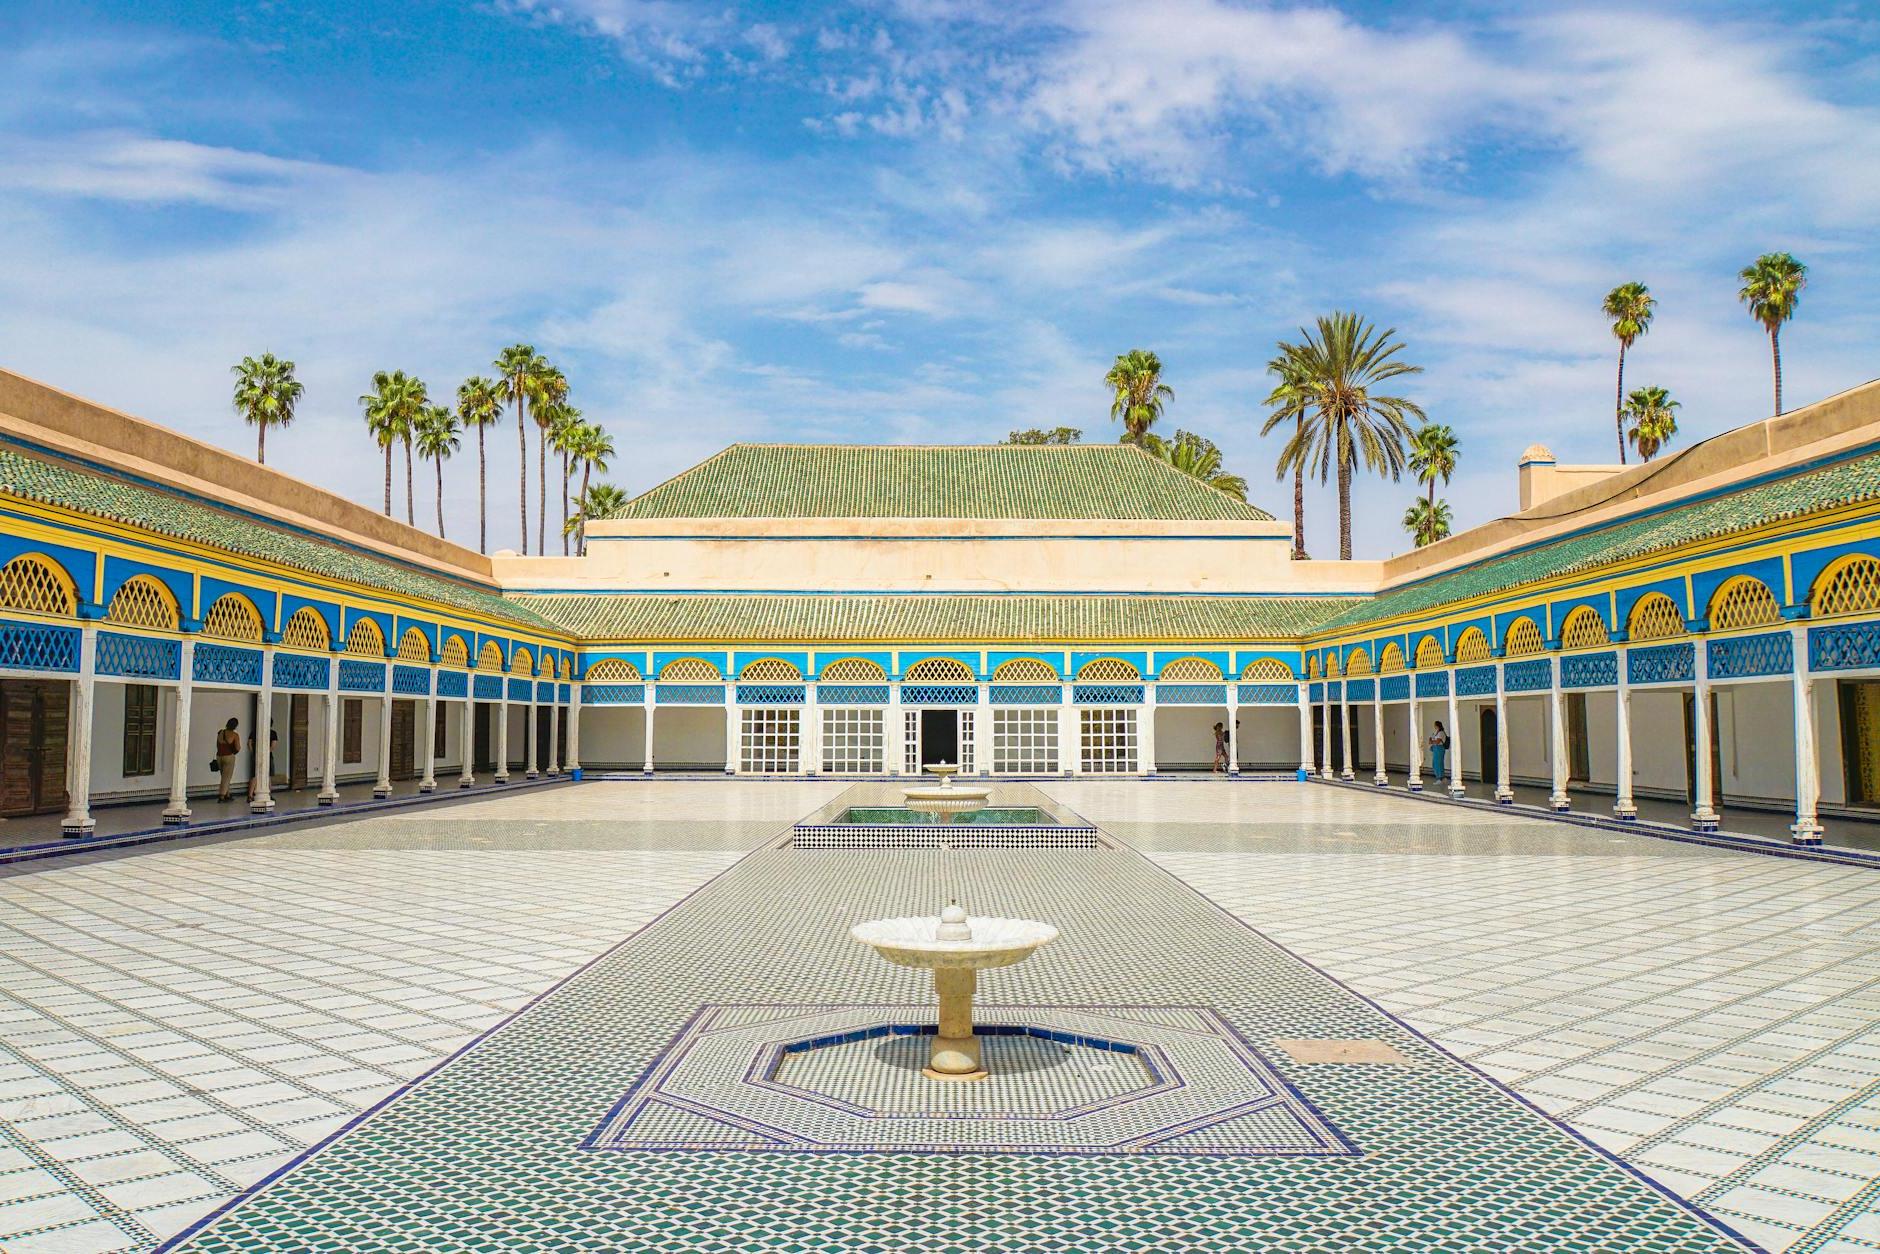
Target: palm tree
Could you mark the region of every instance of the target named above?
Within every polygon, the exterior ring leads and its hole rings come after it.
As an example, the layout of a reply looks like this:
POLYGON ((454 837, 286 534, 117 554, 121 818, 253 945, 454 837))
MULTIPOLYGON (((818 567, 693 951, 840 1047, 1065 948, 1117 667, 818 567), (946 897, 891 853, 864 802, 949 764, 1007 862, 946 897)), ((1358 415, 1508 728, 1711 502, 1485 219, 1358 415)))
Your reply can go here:
POLYGON ((392 449, 401 439, 406 443, 407 459, 408 515, 412 479, 409 459, 411 434, 417 415, 428 402, 424 383, 402 371, 378 371, 373 376, 374 391, 360 397, 368 428, 385 454, 384 498, 383 513, 390 518, 392 513, 392 449))
POLYGON ((1161 382, 1162 365, 1155 353, 1136 348, 1117 357, 1104 381, 1113 391, 1112 419, 1122 421, 1125 429, 1121 442, 1140 444, 1151 427, 1161 417, 1164 404, 1173 398, 1173 390, 1161 382))
POLYGON ((1414 545, 1420 547, 1448 537, 1451 533, 1451 517, 1449 503, 1445 500, 1418 497, 1413 499, 1402 520, 1403 527, 1412 534, 1414 545))
POLYGON ((609 518, 623 509, 630 499, 625 491, 607 483, 600 483, 584 489, 575 511, 564 529, 579 532, 583 549, 585 545, 585 526, 588 521, 609 518))
POLYGON ((1246 496, 1247 484, 1244 478, 1224 471, 1221 451, 1213 442, 1192 432, 1178 429, 1173 441, 1165 441, 1151 434, 1147 436, 1143 448, 1152 455, 1205 484, 1244 501, 1246 496))
POLYGON ((265 434, 270 426, 286 426, 292 422, 297 404, 303 394, 303 386, 295 377, 295 363, 280 359, 270 352, 265 352, 260 358, 246 357, 231 371, 238 376, 233 393, 233 403, 238 414, 258 431, 257 462, 265 465, 265 434))
POLYGON ((503 396, 499 385, 486 377, 476 376, 465 381, 458 390, 457 418, 464 429, 475 428, 477 435, 479 470, 479 552, 487 552, 486 455, 484 427, 500 422, 503 396))
MULTIPOLYGON (((1295 437, 1302 431, 1310 404, 1310 397, 1297 358, 1300 351, 1298 346, 1281 341, 1278 346, 1279 352, 1267 365, 1267 372, 1276 378, 1276 384, 1264 403, 1273 409, 1261 428, 1261 435, 1266 436, 1288 419, 1295 423, 1295 437)), ((1306 554, 1303 519, 1304 505, 1304 463, 1302 459, 1290 464, 1293 480, 1293 560, 1305 560, 1306 554)), ((1276 468, 1276 477, 1282 477, 1289 467, 1283 454, 1276 468)))
POLYGON ((1446 487, 1456 468, 1459 455, 1459 442, 1452 429, 1442 424, 1426 423, 1414 432, 1410 440, 1408 456, 1409 467, 1421 481, 1428 485, 1428 498, 1433 507, 1435 499, 1434 492, 1439 477, 1446 487))
MULTIPOLYGON (((574 455, 581 462, 582 476, 577 503, 577 520, 580 514, 580 502, 588 500, 590 473, 596 470, 605 473, 608 468, 608 459, 615 455, 615 447, 611 437, 597 424, 584 424, 577 437, 577 447, 574 455)), ((585 553, 585 521, 580 521, 578 527, 577 551, 585 553)))
POLYGON ((416 440, 420 456, 433 461, 436 469, 436 500, 438 536, 445 539, 445 524, 442 504, 443 490, 442 463, 459 449, 459 427, 457 419, 449 407, 440 405, 426 407, 421 413, 417 423, 416 440))
POLYGON ((519 443, 519 515, 521 530, 521 553, 525 555, 528 550, 526 465, 527 461, 527 423, 525 417, 525 405, 534 403, 539 389, 539 379, 548 363, 529 344, 518 344, 505 349, 494 362, 501 394, 515 406, 519 443))
POLYGON ((546 500, 546 458, 549 441, 549 433, 555 414, 565 405, 568 389, 566 378, 559 369, 544 361, 537 379, 536 394, 531 405, 531 412, 538 429, 538 511, 537 554, 545 556, 546 500))
POLYGON ((1807 267, 1788 252, 1764 254, 1756 262, 1742 270, 1739 276, 1743 284, 1738 296, 1748 307, 1751 314, 1767 331, 1771 344, 1774 386, 1774 413, 1783 414, 1781 365, 1779 334, 1782 324, 1794 316, 1800 295, 1806 283, 1807 267))
POLYGON ((1356 314, 1341 312, 1319 319, 1297 347, 1296 362, 1308 400, 1307 416, 1281 453, 1280 468, 1300 467, 1324 481, 1336 469, 1340 516, 1340 561, 1351 558, 1351 475, 1360 457, 1367 468, 1399 479, 1405 465, 1404 443, 1412 434, 1409 418, 1424 419, 1423 410, 1413 402, 1398 396, 1374 394, 1375 389, 1395 378, 1420 373, 1422 368, 1395 359, 1404 346, 1393 339, 1394 327, 1380 331, 1356 314))
POLYGON ((1653 316, 1655 301, 1645 284, 1634 281, 1622 284, 1607 294, 1602 307, 1605 314, 1611 321, 1612 334, 1619 340, 1618 378, 1615 396, 1615 420, 1622 466, 1625 462, 1625 433, 1623 415, 1623 373, 1626 353, 1637 338, 1648 332, 1653 316))
POLYGON ((1630 438, 1644 461, 1649 462, 1677 432, 1675 413, 1680 404, 1672 399, 1664 387, 1648 386, 1636 389, 1628 396, 1625 413, 1632 423, 1630 438))
POLYGON ((568 556, 568 544, 570 512, 569 487, 573 469, 572 455, 574 446, 579 440, 579 432, 584 429, 580 410, 561 401, 547 408, 546 443, 559 454, 561 461, 561 492, 563 555, 568 556))

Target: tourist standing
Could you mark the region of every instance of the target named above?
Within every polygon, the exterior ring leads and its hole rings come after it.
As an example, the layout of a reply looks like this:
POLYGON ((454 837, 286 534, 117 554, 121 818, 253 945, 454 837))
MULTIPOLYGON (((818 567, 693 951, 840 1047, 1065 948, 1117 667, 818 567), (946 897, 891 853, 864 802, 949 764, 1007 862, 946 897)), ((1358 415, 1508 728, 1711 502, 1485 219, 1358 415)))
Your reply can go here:
POLYGON ((241 739, 238 731, 239 719, 231 717, 217 734, 215 746, 215 761, 219 779, 218 801, 226 802, 231 800, 230 790, 235 762, 240 751, 241 739))
POLYGON ((1214 748, 1213 772, 1225 773, 1228 765, 1228 736, 1222 723, 1213 724, 1214 748))
POLYGON ((1434 723, 1434 729, 1428 740, 1431 756, 1433 776, 1440 780, 1445 776, 1445 769, 1447 750, 1449 746, 1449 736, 1442 722, 1439 720, 1434 723))

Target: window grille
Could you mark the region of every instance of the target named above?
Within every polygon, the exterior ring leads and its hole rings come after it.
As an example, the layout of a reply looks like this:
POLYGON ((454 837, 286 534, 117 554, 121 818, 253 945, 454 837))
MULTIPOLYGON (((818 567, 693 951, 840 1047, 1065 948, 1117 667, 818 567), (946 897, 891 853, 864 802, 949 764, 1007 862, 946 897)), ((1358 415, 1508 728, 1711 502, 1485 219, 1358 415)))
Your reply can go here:
POLYGON ((347 699, 343 701, 342 738, 342 750, 341 759, 343 764, 359 764, 363 758, 363 702, 358 699, 347 699))
POLYGON ((663 683, 722 683, 722 676, 716 668, 706 661, 696 658, 681 658, 667 664, 657 678, 663 683))
POLYGON ((503 663, 501 647, 496 641, 486 641, 479 652, 476 664, 477 669, 484 670, 499 671, 503 669, 503 663))
POLYGON ((1446 658, 1441 644, 1434 635, 1426 635, 1418 644, 1415 656, 1415 666, 1420 669, 1446 666, 1446 658))
POLYGON ((555 659, 549 653, 545 652, 539 657, 536 672, 537 678, 543 678, 554 679, 556 672, 555 659))
POLYGON ((973 670, 955 658, 927 658, 908 668, 903 677, 905 684, 972 684, 977 681, 973 670))
POLYGON ((740 769, 747 774, 794 774, 800 770, 800 712, 792 708, 753 708, 741 710, 740 745, 740 769))
POLYGON ((1250 663, 1241 671, 1240 679, 1250 682, 1293 682, 1296 678, 1291 668, 1279 660, 1270 658, 1261 658, 1250 663))
POLYGON ((775 658, 767 658, 754 661, 745 667, 738 677, 741 682, 761 684, 772 683, 801 683, 803 679, 801 672, 795 666, 784 660, 775 658))
POLYGON ((466 667, 468 659, 467 648, 461 636, 451 635, 446 639, 440 654, 440 665, 461 668, 466 667))
POLYGON ((429 663, 431 653, 430 643, 421 630, 414 627, 407 630, 401 638, 397 656, 401 661, 429 663))
POLYGON ((1360 646, 1349 655, 1345 669, 1346 675, 1350 677, 1364 677, 1372 674, 1372 665, 1369 651, 1360 646))
POLYGON ((916 710, 904 711, 904 746, 903 769, 904 773, 915 776, 921 775, 920 764, 921 758, 920 713, 916 710))
POLYGON ((1485 634, 1478 628, 1472 628, 1466 630, 1458 639, 1456 647, 1456 659, 1457 664, 1478 663, 1489 660, 1491 655, 1489 642, 1485 634))
POLYGON ((1319 657, 1315 654, 1308 659, 1307 666, 1307 678, 1316 680, 1321 677, 1322 671, 1319 657))
POLYGON ((1628 621, 1628 638, 1632 641, 1645 641, 1674 638, 1686 634, 1686 627, 1681 613, 1672 598, 1660 593, 1653 593, 1641 599, 1634 607, 1628 621))
POLYGON ((962 774, 973 774, 976 770, 975 712, 971 711, 961 711, 958 715, 959 767, 962 774))
POLYGON ((1774 624, 1780 620, 1779 604, 1770 589, 1759 580, 1752 577, 1737 577, 1726 582, 1712 598, 1708 615, 1712 631, 1732 631, 1774 624))
POLYGON ((1136 711, 1132 709, 1102 708, 1088 708, 1079 710, 1081 738, 1081 770, 1088 774, 1134 773, 1138 770, 1136 711))
POLYGON ((1597 646, 1609 643, 1609 635, 1606 627, 1598 612, 1589 607, 1581 606, 1570 613, 1564 623, 1561 632, 1561 648, 1567 650, 1597 646))
POLYGON ((1124 660, 1115 658, 1098 658, 1084 665, 1075 677, 1079 683, 1109 683, 1138 681, 1142 678, 1136 667, 1124 660))
POLYGON ((360 618, 355 621, 347 638, 345 652, 352 655, 382 658, 385 654, 384 636, 375 620, 368 618, 360 618))
POLYGON ((1515 620, 1508 628, 1503 656, 1511 658, 1544 652, 1545 644, 1541 632, 1533 620, 1523 617, 1515 620))
POLYGON ((237 594, 230 593, 219 598, 204 617, 200 634, 215 638, 259 643, 262 639, 263 628, 259 613, 251 602, 237 594))
POLYGON ((531 651, 525 647, 518 646, 511 655, 510 671, 513 675, 530 676, 534 673, 534 657, 531 651))
POLYGON ((138 575, 125 582, 112 597, 106 616, 107 621, 133 626, 174 632, 179 626, 179 612, 177 604, 167 588, 153 577, 138 575))
POLYGON ((1059 715, 1057 709, 1019 708, 1001 708, 993 710, 993 772, 1004 774, 1054 774, 1058 772, 1059 715))
POLYGON ((1220 682, 1223 677, 1220 668, 1206 659, 1190 657, 1178 659, 1162 668, 1158 679, 1163 682, 1220 682))
POLYGON ((828 683, 850 683, 873 684, 886 683, 887 677, 885 669, 872 660, 857 658, 845 658, 825 665, 820 673, 819 682, 828 683))
POLYGON ((1880 561, 1861 555, 1829 569, 1833 572, 1818 584, 1818 590, 1813 599, 1812 610, 1815 617, 1830 617, 1868 612, 1880 607, 1880 561))
POLYGON ((821 771, 833 774, 879 774, 885 770, 884 712, 878 708, 825 708, 822 712, 821 771))
POLYGON ((1334 653, 1329 653, 1324 660, 1324 673, 1326 677, 1333 678, 1341 676, 1338 656, 1334 653))
POLYGON ((23 555, 10 560, 0 571, 0 607, 48 615, 73 615, 76 611, 76 595, 61 571, 48 561, 29 555, 23 555))
POLYGON ((633 664, 623 659, 607 658, 589 665, 584 682, 591 683, 633 683, 642 681, 643 677, 633 664))
POLYGON ((1059 675, 1054 667, 1036 658, 1017 658, 1001 663, 994 672, 993 682, 1000 684, 1054 684, 1060 682, 1059 675))
POLYGON ((564 656, 560 659, 557 671, 557 678, 564 681, 572 679, 572 662, 569 657, 564 656))
POLYGON ((1386 644, 1380 655, 1376 673, 1387 675, 1405 670, 1405 658, 1401 646, 1394 642, 1386 644))
POLYGON ((282 645, 289 648, 311 651, 327 651, 330 646, 330 636, 326 622, 316 609, 302 607, 289 618, 282 634, 282 645))

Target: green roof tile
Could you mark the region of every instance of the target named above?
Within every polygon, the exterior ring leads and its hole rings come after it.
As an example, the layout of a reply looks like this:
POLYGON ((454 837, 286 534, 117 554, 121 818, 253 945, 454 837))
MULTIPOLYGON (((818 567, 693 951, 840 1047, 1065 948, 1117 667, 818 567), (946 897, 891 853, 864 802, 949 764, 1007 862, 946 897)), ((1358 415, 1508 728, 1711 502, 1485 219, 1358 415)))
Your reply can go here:
POLYGON ((880 641, 939 642, 1183 640, 1187 641, 1235 641, 1297 636, 1354 603, 1352 598, 1146 595, 802 594, 732 595, 706 594, 510 594, 546 618, 581 637, 639 642, 720 640, 813 642, 880 641))
POLYGON ((1880 454, 1868 454, 1822 468, 1648 514, 1387 590, 1323 622, 1319 631, 1333 631, 1422 611, 1552 578, 1580 574, 1656 552, 1727 536, 1773 522, 1880 498, 1880 454))
POLYGON ((240 555, 277 563, 311 575, 333 578, 393 593, 422 598, 541 630, 554 626, 495 591, 451 578, 430 575, 392 561, 192 501, 184 496, 0 446, 0 491, 240 555))
POLYGON ((1009 445, 942 446, 737 444, 630 501, 615 517, 625 519, 690 518, 906 518, 1230 520, 1269 521, 1272 515, 1216 490, 1130 445, 1013 446, 1009 445))

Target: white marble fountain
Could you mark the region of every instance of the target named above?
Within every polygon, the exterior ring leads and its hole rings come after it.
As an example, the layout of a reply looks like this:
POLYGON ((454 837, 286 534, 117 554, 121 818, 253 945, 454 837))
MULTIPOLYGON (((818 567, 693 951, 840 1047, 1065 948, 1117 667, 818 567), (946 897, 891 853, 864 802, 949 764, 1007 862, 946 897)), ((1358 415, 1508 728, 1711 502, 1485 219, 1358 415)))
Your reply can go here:
POLYGON ((880 919, 854 926, 851 934, 893 964, 932 970, 939 1005, 938 1029, 924 1074, 934 1080, 967 1081, 984 1079, 989 1074, 982 1064, 979 1041, 974 1033, 972 1009, 978 970, 1015 965, 1058 936, 1056 927, 1031 920, 968 916, 964 908, 952 903, 937 916, 880 919))
POLYGON ((939 785, 920 784, 902 789, 906 809, 933 815, 943 823, 952 823, 957 815, 983 810, 988 803, 991 789, 985 786, 955 786, 952 779, 959 769, 957 764, 937 763, 926 765, 924 769, 939 778, 939 785))

